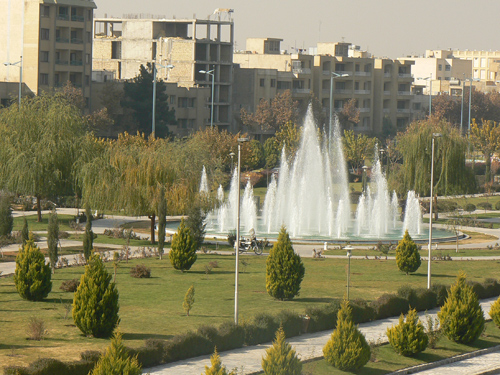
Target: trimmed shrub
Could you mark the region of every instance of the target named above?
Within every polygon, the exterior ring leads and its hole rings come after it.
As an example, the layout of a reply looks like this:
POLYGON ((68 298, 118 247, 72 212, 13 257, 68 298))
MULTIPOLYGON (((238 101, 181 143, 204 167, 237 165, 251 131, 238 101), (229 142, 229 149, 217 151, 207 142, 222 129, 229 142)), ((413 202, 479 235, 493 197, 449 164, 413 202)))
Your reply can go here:
POLYGON ((214 344, 207 338, 196 332, 189 331, 183 334, 175 336, 174 338, 167 342, 165 353, 166 362, 171 362, 203 355, 208 355, 214 351, 214 344))
POLYGON ((245 340, 245 331, 243 327, 238 325, 235 325, 233 321, 225 321, 218 327, 217 334, 212 341, 215 345, 220 351, 224 351, 243 347, 245 340))
POLYGON ((352 321, 351 310, 348 301, 344 300, 338 313, 337 322, 337 327, 333 332, 330 339, 322 350, 326 361, 335 367, 343 371, 354 371, 364 366, 370 360, 370 348, 365 338, 352 321))
POLYGON ((402 298, 406 299, 411 307, 416 308, 417 302, 418 304, 418 299, 416 290, 409 285, 406 284, 399 287, 397 291, 397 295, 402 298))
POLYGON ((431 289, 436 295, 436 300, 437 306, 443 306, 446 301, 448 294, 449 287, 443 285, 438 283, 431 285, 431 289))
POLYGON ((61 284, 60 288, 59 289, 64 291, 67 292, 75 292, 80 284, 80 280, 76 279, 71 279, 73 280, 64 280, 61 284))
POLYGON ((262 361, 262 366, 265 375, 300 375, 302 372, 302 364, 295 351, 290 344, 286 342, 283 328, 280 326, 276 334, 276 338, 273 342, 272 346, 266 350, 266 354, 262 361))
POLYGON ((107 271, 99 255, 95 254, 91 256, 89 264, 85 268, 85 272, 81 279, 80 285, 74 295, 72 315, 76 325, 86 336, 101 337, 110 337, 119 322, 118 314, 119 310, 118 299, 119 295, 115 285, 111 280, 112 276, 107 271))
POLYGON ((88 351, 81 352, 80 355, 81 361, 97 363, 101 355, 101 352, 93 350, 86 350, 88 351))
POLYGON ((22 249, 20 249, 16 257, 16 267, 14 277, 16 288, 20 296, 24 299, 31 301, 39 301, 47 297, 50 292, 52 287, 50 266, 45 264, 45 258, 38 247, 31 238, 22 249))
POLYGON ((400 315, 399 324, 387 329, 387 334, 390 344, 397 353, 404 356, 411 356, 425 350, 428 344, 428 339, 423 326, 419 319, 415 309, 410 309, 405 319, 403 314, 400 315))
POLYGON ((500 210, 500 200, 496 202, 495 205, 495 210, 498 210, 496 211, 500 210))
POLYGON ((335 328, 336 324, 337 317, 340 307, 338 300, 325 306, 306 307, 305 312, 310 318, 308 330, 310 332, 317 332, 335 328))
POLYGON ((205 375, 236 375, 236 373, 232 371, 228 373, 225 366, 222 365, 219 354, 218 355, 217 349, 215 349, 213 354, 211 357, 211 367, 205 366, 205 375))
POLYGON ((117 332, 111 340, 111 344, 106 350, 97 363, 91 374, 92 375, 142 375, 141 367, 138 362, 136 357, 131 357, 122 342, 122 333, 117 332))
POLYGON ((482 299, 487 298, 486 291, 484 285, 478 282, 470 281, 468 281, 467 284, 471 287, 473 292, 475 293, 478 298, 478 299, 482 299))
POLYGON ((276 321, 282 328, 284 332, 286 337, 292 337, 300 335, 302 327, 302 322, 303 320, 301 316, 292 311, 288 310, 281 310, 276 317, 276 321))
POLYGON ((300 257, 294 250, 288 234, 283 226, 280 231, 277 241, 273 246, 266 261, 266 289, 269 295, 276 299, 283 300, 290 300, 299 294, 301 283, 305 273, 305 269, 300 257))
POLYGON ((129 349, 130 353, 137 355, 138 362, 144 367, 152 367, 165 362, 165 358, 167 345, 167 341, 163 340, 155 339, 147 339, 144 346, 136 349, 129 349))
POLYGON ((3 374, 6 375, 31 375, 31 374, 28 369, 20 366, 6 366, 8 367, 4 367, 4 371, 3 374))
POLYGON ((55 359, 49 358, 40 358, 31 363, 28 368, 29 373, 33 375, 61 375, 68 374, 68 368, 65 363, 55 359))
POLYGON ((490 309, 489 314, 497 327, 500 328, 500 298, 499 298, 492 304, 490 309))
POLYGON ((432 309, 438 306, 437 303, 437 295, 431 288, 431 290, 423 288, 418 288, 420 289, 416 289, 416 293, 417 301, 415 306, 411 305, 413 307, 418 311, 424 311, 432 309))
POLYGON ((375 310, 377 319, 383 319, 388 317, 397 316, 408 311, 409 306, 409 302, 405 299, 393 294, 384 294, 377 299, 371 302, 371 307, 375 310))
POLYGON ((477 204, 477 206, 485 210, 492 210, 492 204, 488 202, 481 202, 477 204))
POLYGON ((130 269, 130 275, 135 278, 150 278, 151 276, 151 269, 142 264, 138 264, 130 269))
POLYGON ((274 337, 275 333, 279 326, 275 319, 272 315, 264 313, 260 313, 253 317, 253 321, 250 323, 244 323, 245 335, 245 344, 249 346, 272 341, 274 337))
POLYGON ((421 264, 421 260, 417 245, 415 243, 412 239, 407 230, 406 229, 403 239, 399 241, 398 245, 396 249, 396 260, 398 268, 403 272, 407 274, 417 271, 421 264))
POLYGON ((357 323, 357 324, 371 321, 375 319, 376 315, 374 308, 367 303, 369 302, 359 299, 349 301, 350 306, 352 310, 352 316, 353 322, 357 323))
POLYGON ((470 213, 476 210, 476 206, 474 204, 470 203, 469 203, 465 205, 464 210, 470 213))
POLYGON ((486 297, 485 298, 495 297, 500 295, 500 284, 497 280, 492 278, 489 278, 484 281, 483 285, 485 289, 485 293, 486 297))
POLYGON ((8 196, 4 195, 0 195, 0 237, 4 236, 8 236, 11 234, 13 227, 13 222, 12 211, 10 205, 10 200, 8 196))
POLYGON ((446 302, 438 313, 438 316, 444 335, 454 342, 466 344, 472 343, 480 336, 484 329, 485 320, 483 312, 478 300, 477 296, 473 291, 471 286, 466 283, 466 274, 460 271, 455 284, 451 286, 446 302))
POLYGON ((171 249, 169 253, 169 258, 171 263, 174 268, 183 272, 190 269, 191 267, 197 259, 195 242, 190 232, 189 228, 186 227, 184 219, 182 219, 177 231, 174 235, 172 241, 171 249))

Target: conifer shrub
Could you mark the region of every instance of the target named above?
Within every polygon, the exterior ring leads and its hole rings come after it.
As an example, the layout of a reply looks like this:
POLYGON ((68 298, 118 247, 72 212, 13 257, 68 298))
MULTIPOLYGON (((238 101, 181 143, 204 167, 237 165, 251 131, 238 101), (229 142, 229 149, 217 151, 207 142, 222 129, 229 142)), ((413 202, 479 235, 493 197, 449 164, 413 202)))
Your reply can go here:
POLYGON ((23 216, 23 226, 21 232, 21 240, 22 246, 23 248, 28 241, 29 239, 29 231, 28 224, 27 220, 25 216, 23 216))
POLYGON ((11 234, 13 227, 13 220, 9 197, 5 195, 0 195, 0 237, 4 236, 8 236, 11 234))
POLYGON ((113 337, 109 346, 99 360, 90 375, 142 375, 141 367, 138 362, 137 357, 130 357, 130 355, 122 342, 122 336, 118 331, 113 337))
POLYGON ((232 371, 230 372, 227 371, 226 367, 222 365, 219 354, 218 353, 216 347, 213 354, 211 357, 211 367, 205 366, 205 375, 236 375, 236 373, 232 371))
POLYGON ((110 337, 119 322, 118 314, 119 310, 118 298, 119 296, 115 284, 110 281, 112 277, 107 271, 101 259, 98 254, 93 254, 90 259, 89 264, 85 266, 85 272, 80 281, 80 284, 74 296, 72 313, 75 324, 85 335, 96 337, 110 337))
POLYGON ((302 364, 295 351, 289 343, 285 339, 285 334, 281 325, 276 333, 276 337, 271 347, 266 350, 265 356, 262 360, 262 366, 265 375, 300 375, 302 371, 302 364))
POLYGON ((183 272, 190 269, 191 267, 197 259, 195 242, 190 232, 189 228, 186 227, 184 219, 182 219, 177 231, 174 235, 172 241, 171 249, 169 253, 169 258, 171 263, 174 268, 183 272))
POLYGON ((52 287, 50 266, 45 264, 45 258, 38 247, 31 238, 19 251, 16 257, 16 267, 14 277, 16 288, 20 296, 24 299, 31 301, 39 301, 47 297, 50 292, 52 287))
POLYGON ((183 304, 183 308, 186 313, 187 316, 189 316, 190 311, 192 308, 194 304, 195 300, 195 292, 194 285, 191 285, 186 294, 184 298, 183 304))
POLYGON ((500 328, 500 298, 498 298, 491 306, 489 313, 493 321, 498 328, 500 328))
POLYGON ((375 300, 371 302, 370 306, 375 310, 377 320, 378 319, 383 319, 388 317, 397 316, 408 311, 409 306, 409 302, 404 298, 398 296, 394 294, 390 294, 386 293, 381 296, 375 300))
POLYGON ((480 336, 484 329, 485 320, 483 312, 478 300, 477 296, 473 291, 471 286, 466 283, 466 274, 460 271, 455 284, 451 286, 446 302, 438 313, 438 317, 442 328, 443 334, 451 340, 458 343, 467 344, 474 342, 480 336))
POLYGON ((266 289, 269 295, 276 299, 283 300, 289 300, 298 295, 300 290, 300 286, 305 273, 305 269, 300 257, 294 250, 290 239, 285 227, 282 227, 279 234, 277 241, 273 246, 266 261, 266 289))
POLYGON ((428 338, 425 332, 423 324, 419 320, 416 309, 410 309, 405 319, 403 314, 400 315, 399 324, 387 329, 387 334, 390 344, 397 353, 404 356, 411 356, 425 350, 428 344, 428 338))
POLYGON ((186 226, 190 229, 193 239, 195 243, 196 249, 200 248, 204 241, 206 232, 206 214, 200 204, 200 203, 193 204, 188 212, 188 217, 186 221, 186 226))
POLYGON ((352 320, 351 309, 348 301, 344 300, 338 313, 336 329, 333 332, 330 339, 322 350, 326 361, 338 369, 344 371, 354 371, 364 366, 369 361, 371 354, 370 347, 363 335, 354 324, 352 320))
POLYGON ((87 203, 86 208, 86 217, 87 217, 84 235, 83 238, 83 250, 84 256, 86 261, 89 262, 90 259, 92 254, 94 234, 92 230, 92 215, 91 210, 89 205, 87 203))
POLYGON ((49 216, 47 241, 48 249, 48 253, 51 267, 53 272, 55 272, 56 265, 58 261, 58 251, 59 231, 59 227, 57 214, 55 209, 53 209, 49 216))
POLYGON ((407 230, 406 229, 403 239, 399 241, 398 245, 396 249, 396 260, 398 268, 403 272, 407 274, 417 271, 421 264, 421 260, 417 245, 412 239, 407 230))

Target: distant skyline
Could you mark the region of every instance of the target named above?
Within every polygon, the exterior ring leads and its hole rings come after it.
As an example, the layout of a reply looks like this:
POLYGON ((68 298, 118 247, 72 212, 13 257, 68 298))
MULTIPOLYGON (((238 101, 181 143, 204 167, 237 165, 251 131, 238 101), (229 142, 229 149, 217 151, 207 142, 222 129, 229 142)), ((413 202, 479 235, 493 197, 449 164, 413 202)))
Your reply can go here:
POLYGON ((164 16, 168 19, 198 18, 205 19, 217 8, 234 8, 233 18, 235 25, 235 35, 236 49, 244 51, 247 37, 271 37, 283 39, 282 48, 292 52, 292 47, 303 48, 315 47, 317 42, 337 42, 343 40, 360 46, 362 50, 366 50, 376 57, 388 57, 393 59, 410 55, 423 55, 426 49, 500 50, 499 26, 500 22, 500 1, 496 0, 381 0, 305 1, 289 0, 285 2, 273 0, 242 0, 224 1, 201 0, 160 2, 156 0, 122 0, 118 3, 114 0, 94 0, 97 6, 96 17, 121 17, 125 14, 148 14, 164 16))

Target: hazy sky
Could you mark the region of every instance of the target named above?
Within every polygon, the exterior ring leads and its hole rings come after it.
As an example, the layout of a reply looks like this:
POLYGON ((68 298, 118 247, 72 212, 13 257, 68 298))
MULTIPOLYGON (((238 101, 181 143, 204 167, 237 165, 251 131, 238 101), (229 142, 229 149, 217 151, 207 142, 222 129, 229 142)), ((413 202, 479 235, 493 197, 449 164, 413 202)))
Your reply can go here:
POLYGON ((235 37, 236 49, 245 49, 245 40, 249 37, 274 37, 283 39, 282 48, 290 51, 290 47, 305 48, 315 46, 317 42, 335 42, 344 40, 360 46, 377 57, 385 57, 396 58, 411 54, 423 54, 426 49, 448 49, 500 50, 500 0, 304 0, 300 1, 294 0, 283 1, 271 0, 218 0, 184 0, 170 1, 148 0, 94 0, 98 7, 96 13, 97 17, 110 16, 120 17, 127 13, 163 15, 167 18, 205 18, 217 8, 234 8, 235 37))

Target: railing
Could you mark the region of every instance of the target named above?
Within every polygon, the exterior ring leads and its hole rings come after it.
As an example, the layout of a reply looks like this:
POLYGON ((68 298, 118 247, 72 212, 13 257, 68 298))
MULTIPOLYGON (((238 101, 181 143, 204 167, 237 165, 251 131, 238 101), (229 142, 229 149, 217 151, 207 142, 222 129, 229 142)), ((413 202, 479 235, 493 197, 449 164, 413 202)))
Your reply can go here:
POLYGON ((371 77, 369 76, 371 76, 371 72, 365 72, 357 71, 359 72, 355 72, 355 76, 371 77))
POLYGON ((310 90, 309 89, 297 88, 293 88, 292 91, 294 93, 305 94, 309 94, 310 92, 310 90))
POLYGON ((412 95, 411 91, 398 91, 398 95, 403 96, 412 95))
MULTIPOLYGON (((350 71, 335 71, 336 74, 340 75, 344 75, 351 76, 352 74, 352 72, 350 71)), ((347 78, 345 77, 333 77, 336 79, 343 78, 347 78)))
POLYGON ((383 113, 390 113, 390 109, 386 108, 384 108, 383 111, 383 113))
POLYGON ((84 22, 84 17, 82 16, 76 15, 72 15, 71 18, 72 21, 80 22, 84 22))
POLYGON ((392 74, 390 73, 384 73, 384 77, 387 78, 391 78, 392 76, 392 74))
POLYGON ((65 21, 69 20, 69 15, 67 14, 58 14, 57 17, 58 20, 67 20, 65 21))
POLYGON ((360 108, 358 109, 360 113, 368 113, 372 110, 369 108, 360 108))
POLYGON ((410 113, 410 109, 397 109, 397 113, 410 113))
POLYGON ((292 68, 292 73, 295 74, 311 74, 311 69, 309 68, 292 68))
POLYGON ((352 90, 340 89, 336 89, 335 88, 334 93, 339 94, 351 94, 352 90))
POLYGON ((354 90, 354 93, 357 94, 370 94, 371 91, 369 90, 354 90))
POLYGON ((410 78, 412 77, 411 74, 403 73, 398 73, 398 77, 401 78, 410 78))
POLYGON ((66 60, 56 59, 55 62, 56 65, 68 65, 68 61, 66 60))
POLYGON ((80 38, 72 38, 71 41, 72 44, 83 44, 83 40, 80 38))
POLYGON ((383 94, 386 95, 391 95, 391 91, 388 91, 384 90, 383 94))
POLYGON ((69 43, 69 39, 68 38, 64 38, 58 37, 57 39, 56 37, 56 42, 59 43, 69 43))
POLYGON ((83 60, 72 60, 70 63, 70 65, 75 66, 82 66, 83 64, 83 60))

